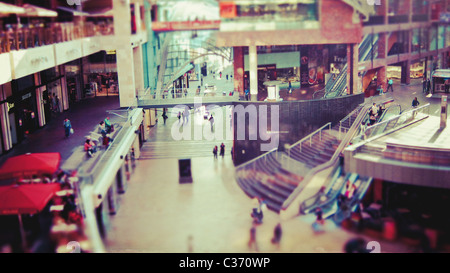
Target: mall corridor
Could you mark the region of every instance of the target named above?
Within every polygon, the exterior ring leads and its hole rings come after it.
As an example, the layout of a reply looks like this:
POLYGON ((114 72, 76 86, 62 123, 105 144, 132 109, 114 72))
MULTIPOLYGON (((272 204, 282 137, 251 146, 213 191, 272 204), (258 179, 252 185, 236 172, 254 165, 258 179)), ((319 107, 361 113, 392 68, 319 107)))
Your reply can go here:
MULTIPOLYGON (((188 141, 176 143, 179 148, 179 153, 170 152, 163 158, 151 157, 151 142, 157 138, 156 143, 171 142, 169 126, 178 122, 176 118, 169 118, 166 125, 159 123, 151 129, 151 137, 144 145, 141 152, 143 156, 137 162, 137 166, 129 181, 126 193, 122 195, 118 212, 110 217, 106 239, 106 251, 117 253, 232 253, 255 252, 278 253, 327 253, 344 252, 343 247, 348 240, 360 236, 335 226, 334 222, 327 220, 321 232, 316 233, 312 226, 316 217, 312 214, 282 221, 277 213, 265 211, 263 223, 256 227, 256 238, 258 249, 248 247, 249 236, 252 225, 252 219, 250 215, 252 208, 252 201, 237 184, 234 177, 235 169, 227 146, 224 158, 213 159, 212 147, 218 143, 203 140, 204 150, 210 150, 209 154, 191 154, 193 183, 179 184, 178 159, 185 155, 184 149, 190 146, 188 141), (274 228, 281 221, 283 234, 279 248, 271 243, 274 228)), ((380 241, 383 252, 414 252, 416 249, 386 241, 380 241)))

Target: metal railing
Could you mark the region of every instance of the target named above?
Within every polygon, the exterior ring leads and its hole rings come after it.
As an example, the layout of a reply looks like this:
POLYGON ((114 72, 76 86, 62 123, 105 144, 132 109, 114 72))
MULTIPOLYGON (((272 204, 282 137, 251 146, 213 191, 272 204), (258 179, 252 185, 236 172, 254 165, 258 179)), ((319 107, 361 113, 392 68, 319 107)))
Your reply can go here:
POLYGON ((298 146, 301 153, 302 149, 302 144, 307 141, 309 140, 310 146, 312 146, 312 138, 316 135, 318 134, 319 135, 319 139, 322 140, 322 131, 326 129, 328 126, 328 130, 331 130, 331 127, 332 123, 330 122, 303 138, 297 142, 288 147, 288 155, 290 158, 290 151, 298 146))
POLYGON ((340 180, 342 169, 340 166, 336 166, 335 170, 333 171, 333 175, 331 179, 331 183, 325 187, 323 191, 320 191, 311 197, 302 202, 300 206, 300 212, 304 214, 308 213, 312 210, 317 207, 321 207, 329 205, 339 193, 343 186, 345 182, 340 180))
MULTIPOLYGON (((379 105, 383 104, 384 105, 395 101, 391 98, 389 98, 376 102, 372 99, 375 97, 369 97, 371 98, 364 103, 359 106, 343 119, 340 121, 339 128, 339 137, 340 139, 342 134, 349 131, 353 123, 350 120, 353 115, 358 111, 358 115, 364 108, 364 106, 371 105, 375 102, 379 105), (349 126, 347 128, 345 125, 346 121, 347 122, 349 126)), ((383 113, 382 117, 380 119, 381 121, 382 119, 389 108, 389 106, 383 113)), ((367 112, 366 115, 364 119, 362 120, 363 122, 367 119, 369 114, 367 112)))
POLYGON ((397 129, 403 125, 408 124, 411 122, 425 118, 429 116, 429 110, 430 104, 426 104, 426 105, 405 111, 399 115, 366 128, 358 135, 353 138, 351 142, 355 144, 373 137, 379 136, 388 132, 392 130, 397 129))
POLYGON ((214 90, 210 89, 207 91, 192 92, 184 88, 178 88, 176 89, 164 90, 159 94, 154 90, 148 89, 140 91, 137 91, 137 99, 138 105, 153 105, 176 104, 193 104, 198 98, 203 103, 221 103, 221 102, 225 103, 237 101, 240 99, 239 92, 231 91, 231 92, 214 90))
POLYGON ((254 170, 256 170, 257 162, 261 160, 264 160, 265 164, 267 162, 267 158, 270 154, 271 155, 275 154, 275 158, 278 158, 278 148, 275 148, 255 158, 236 167, 236 169, 235 174, 236 174, 241 170, 245 168, 250 169, 247 167, 251 166, 250 168, 254 170))
POLYGON ((75 40, 85 37, 90 37, 100 35, 110 35, 114 34, 113 24, 109 23, 105 23, 95 24, 91 22, 86 22, 82 25, 79 25, 72 22, 62 22, 58 23, 42 24, 35 25, 31 24, 27 25, 8 25, 7 30, 0 31, 0 54, 12 51, 13 50, 19 50, 37 47, 75 40))
MULTIPOLYGON (((339 122, 339 140, 341 137, 342 131, 344 131, 348 132, 350 128, 353 123, 353 121, 351 121, 351 117, 359 115, 359 114, 364 107, 364 104, 360 104, 358 107, 351 112, 345 117, 341 120, 339 122), (343 126, 344 122, 345 123, 347 122, 349 126, 347 127, 343 126)), ((356 117, 355 118, 356 120, 356 117)))

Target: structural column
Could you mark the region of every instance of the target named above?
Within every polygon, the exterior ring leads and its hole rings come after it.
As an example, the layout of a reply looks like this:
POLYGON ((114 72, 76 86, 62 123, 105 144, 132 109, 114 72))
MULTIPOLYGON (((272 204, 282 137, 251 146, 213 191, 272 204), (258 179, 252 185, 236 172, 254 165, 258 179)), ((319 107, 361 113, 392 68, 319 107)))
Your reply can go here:
POLYGON ((253 101, 257 101, 258 89, 258 71, 257 50, 255 45, 251 45, 253 46, 249 46, 249 66, 250 86, 250 90, 251 100, 253 101))
POLYGON ((143 46, 139 45, 134 48, 133 49, 134 66, 134 70, 135 86, 136 90, 144 90, 145 88, 144 79, 143 62, 142 47, 143 46))
MULTIPOLYGON (((378 44, 378 58, 383 59, 387 58, 387 51, 388 33, 379 33, 378 44)), ((377 86, 381 85, 384 91, 387 87, 386 77, 386 73, 387 71, 386 66, 382 66, 384 67, 379 68, 377 74, 377 86)))
POLYGON ((234 81, 234 88, 236 92, 237 90, 242 97, 244 94, 244 60, 243 47, 234 47, 233 50, 233 55, 234 75, 233 77, 234 81))
POLYGON ((347 68, 348 66, 347 73, 347 94, 354 94, 358 93, 363 92, 362 90, 358 90, 358 83, 359 79, 358 74, 359 48, 358 44, 348 44, 347 47, 347 68))
POLYGON ((384 91, 385 90, 387 89, 387 67, 385 66, 381 67, 380 67, 377 72, 377 86, 381 85, 384 91))
POLYGON ((134 59, 133 50, 131 46, 131 29, 130 25, 131 19, 131 13, 129 1, 117 0, 113 0, 114 28, 116 44, 119 45, 116 49, 116 57, 118 80, 119 93, 120 107, 126 107, 136 105, 136 89, 135 84, 134 59))
POLYGON ((411 64, 410 60, 403 62, 401 68, 401 83, 404 84, 409 85, 410 83, 410 70, 411 64))

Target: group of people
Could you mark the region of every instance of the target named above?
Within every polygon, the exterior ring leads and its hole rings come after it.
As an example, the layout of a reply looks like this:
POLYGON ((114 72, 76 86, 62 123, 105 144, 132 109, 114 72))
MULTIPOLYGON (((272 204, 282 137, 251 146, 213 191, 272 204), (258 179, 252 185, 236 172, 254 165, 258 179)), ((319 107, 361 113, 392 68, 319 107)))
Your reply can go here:
MULTIPOLYGON (((188 107, 187 106, 183 112, 179 111, 177 115, 177 117, 180 123, 182 117, 183 119, 183 124, 189 122, 189 119, 190 111, 188 107)), ((163 117, 164 119, 165 112, 163 113, 163 117)))
MULTIPOLYGON (((224 157, 225 153, 225 146, 223 142, 220 146, 220 156, 222 156, 222 159, 224 157)), ((217 159, 218 148, 217 144, 213 149, 213 154, 215 159, 217 159)))
POLYGON ((50 110, 54 113, 56 113, 60 112, 59 101, 58 95, 57 97, 55 94, 56 93, 50 93, 48 98, 50 106, 50 110))
MULTIPOLYGON (((252 226, 250 230, 250 237, 248 243, 248 247, 256 251, 259 251, 258 246, 256 239, 256 227, 262 223, 263 217, 263 213, 267 210, 267 206, 266 202, 263 198, 255 197, 252 199, 253 207, 251 217, 253 218, 253 222, 252 226)), ((282 230, 281 223, 278 223, 274 228, 273 236, 271 239, 271 243, 279 247, 282 235, 282 230)))
MULTIPOLYGON (((386 93, 390 91, 393 92, 394 92, 393 87, 393 79, 391 78, 389 78, 387 82, 387 86, 386 93)), ((379 95, 382 95, 386 92, 384 92, 382 84, 381 84, 379 85, 378 86, 377 90, 379 93, 379 95)))
POLYGON ((424 75, 423 79, 422 84, 423 82, 423 93, 427 94, 428 93, 431 91, 431 83, 430 79, 427 79, 424 75))
POLYGON ((379 108, 378 106, 377 108, 376 103, 373 103, 373 105, 369 113, 369 124, 371 125, 375 124, 377 120, 381 115, 383 111, 383 108, 381 104, 379 108))
MULTIPOLYGON (((110 121, 110 117, 107 117, 99 123, 98 128, 98 133, 102 135, 102 145, 107 146, 112 142, 112 138, 110 137, 110 133, 113 132, 114 128, 110 121)), ((97 150, 97 144, 88 136, 85 141, 84 145, 84 149, 86 152, 88 156, 93 157, 97 150)))

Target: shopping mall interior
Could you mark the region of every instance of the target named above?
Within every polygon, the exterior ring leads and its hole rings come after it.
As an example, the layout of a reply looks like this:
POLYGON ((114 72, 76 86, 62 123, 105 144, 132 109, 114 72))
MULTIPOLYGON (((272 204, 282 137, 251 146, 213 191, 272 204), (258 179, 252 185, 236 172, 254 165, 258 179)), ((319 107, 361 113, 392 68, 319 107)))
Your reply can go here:
POLYGON ((197 0, 0 0, 0 253, 381 253, 450 253, 450 135, 447 111, 450 88, 450 0, 197 0))

